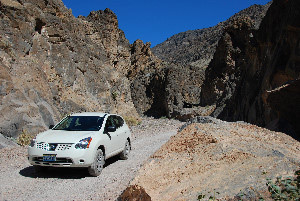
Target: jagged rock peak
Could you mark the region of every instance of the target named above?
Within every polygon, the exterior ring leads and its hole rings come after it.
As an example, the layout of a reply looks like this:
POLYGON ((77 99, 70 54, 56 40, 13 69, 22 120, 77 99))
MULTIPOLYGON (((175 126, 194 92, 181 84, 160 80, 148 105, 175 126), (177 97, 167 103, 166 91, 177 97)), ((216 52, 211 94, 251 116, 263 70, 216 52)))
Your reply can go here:
POLYGON ((151 42, 146 42, 146 44, 143 44, 145 43, 141 40, 139 39, 135 41, 134 42, 131 46, 131 54, 134 55, 142 55, 156 57, 152 54, 151 49, 151 42))
POLYGON ((101 21, 101 22, 105 20, 107 22, 114 23, 115 26, 118 26, 118 20, 116 15, 113 11, 108 8, 107 7, 104 11, 102 10, 94 11, 90 12, 90 13, 87 17, 88 20, 89 18, 89 21, 101 21))
POLYGON ((1 0, 1 4, 6 7, 9 7, 19 9, 26 9, 28 5, 33 5, 42 10, 46 12, 52 12, 54 15, 54 10, 50 9, 55 7, 56 11, 66 11, 70 10, 66 8, 62 1, 63 0, 1 0))

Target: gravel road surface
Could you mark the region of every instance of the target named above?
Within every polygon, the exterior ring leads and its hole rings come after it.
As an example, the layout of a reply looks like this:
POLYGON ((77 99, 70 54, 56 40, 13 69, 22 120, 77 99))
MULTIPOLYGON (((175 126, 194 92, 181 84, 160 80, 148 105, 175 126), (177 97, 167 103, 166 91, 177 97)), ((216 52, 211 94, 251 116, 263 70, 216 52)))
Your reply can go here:
POLYGON ((27 162, 27 148, 16 146, 0 149, 0 200, 116 200, 129 183, 134 177, 137 171, 145 161, 173 135, 176 134, 177 130, 183 123, 175 120, 161 119, 157 120, 149 118, 145 118, 139 126, 132 127, 132 131, 135 139, 132 143, 132 150, 128 160, 120 160, 116 157, 107 160, 106 165, 101 175, 97 177, 90 177, 85 169, 55 168, 49 169, 47 173, 43 174, 36 174, 33 167, 27 162))

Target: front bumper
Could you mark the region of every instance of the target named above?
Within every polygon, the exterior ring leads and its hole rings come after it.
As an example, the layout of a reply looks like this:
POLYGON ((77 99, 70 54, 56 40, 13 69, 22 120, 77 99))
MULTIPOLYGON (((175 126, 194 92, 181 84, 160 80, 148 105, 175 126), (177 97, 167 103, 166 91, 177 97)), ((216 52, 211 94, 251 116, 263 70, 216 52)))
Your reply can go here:
POLYGON ((58 150, 50 151, 48 150, 35 147, 29 147, 28 150, 28 159, 30 164, 33 165, 43 166, 64 167, 89 167, 93 163, 95 154, 91 148, 83 149, 75 149, 75 144, 72 144, 68 149, 62 150, 58 150), (43 161, 43 155, 50 155, 48 154, 57 156, 56 157, 56 161, 43 161))

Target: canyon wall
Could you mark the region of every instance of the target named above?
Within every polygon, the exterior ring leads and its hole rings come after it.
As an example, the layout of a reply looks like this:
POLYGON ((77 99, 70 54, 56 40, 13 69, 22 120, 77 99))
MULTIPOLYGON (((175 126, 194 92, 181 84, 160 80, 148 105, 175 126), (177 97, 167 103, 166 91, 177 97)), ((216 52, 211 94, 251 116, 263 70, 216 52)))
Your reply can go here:
POLYGON ((213 59, 206 71, 206 79, 202 87, 201 96, 201 106, 214 104, 217 108, 213 111, 212 116, 229 121, 233 121, 242 120, 275 130, 285 132, 298 139, 300 130, 299 113, 300 106, 299 102, 300 40, 300 2, 295 0, 284 1, 282 0, 274 0, 266 15, 257 31, 253 29, 253 24, 249 18, 243 18, 238 20, 232 25, 227 27, 220 41, 213 59))
MULTIPOLYGON (((102 11, 93 11, 86 17, 80 16, 76 18, 72 15, 72 11, 64 6, 61 0, 1 0, 0 13, 0 113, 0 133, 9 136, 15 137, 25 130, 33 134, 40 132, 66 115, 72 112, 93 111, 118 113, 131 118, 138 118, 138 114, 133 103, 131 95, 131 81, 140 70, 140 66, 152 68, 150 63, 144 57, 159 63, 159 59, 153 56, 147 56, 148 53, 138 48, 135 44, 131 45, 125 37, 123 31, 118 28, 118 21, 116 15, 109 9, 102 11)), ((141 46, 147 46, 140 41, 136 41, 141 46)))

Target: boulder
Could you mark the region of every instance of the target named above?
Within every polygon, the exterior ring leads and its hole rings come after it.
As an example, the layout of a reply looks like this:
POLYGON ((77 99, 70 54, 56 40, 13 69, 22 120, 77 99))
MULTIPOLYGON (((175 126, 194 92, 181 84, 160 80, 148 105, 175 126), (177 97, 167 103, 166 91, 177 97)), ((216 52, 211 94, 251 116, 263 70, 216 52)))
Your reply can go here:
POLYGON ((123 201, 151 201, 151 197, 145 192, 144 188, 141 187, 137 185, 132 185, 128 187, 127 187, 124 191, 120 196, 118 199, 118 200, 123 201))

